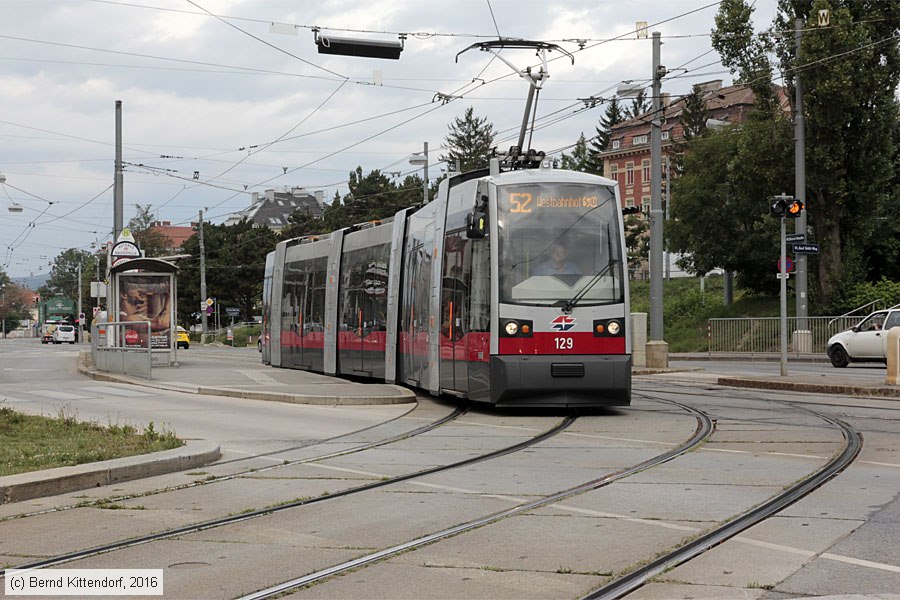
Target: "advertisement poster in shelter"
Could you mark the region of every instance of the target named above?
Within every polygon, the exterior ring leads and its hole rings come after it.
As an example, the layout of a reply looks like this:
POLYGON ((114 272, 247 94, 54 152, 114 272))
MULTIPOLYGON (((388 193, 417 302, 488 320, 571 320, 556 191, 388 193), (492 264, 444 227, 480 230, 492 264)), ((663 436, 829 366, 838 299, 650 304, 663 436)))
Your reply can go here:
POLYGON ((147 348, 148 341, 152 349, 168 349, 172 347, 171 334, 172 313, 173 309, 171 277, 167 275, 144 276, 140 275, 120 275, 118 279, 119 309, 119 321, 150 321, 149 341, 146 325, 137 325, 133 328, 125 328, 125 346, 147 348))

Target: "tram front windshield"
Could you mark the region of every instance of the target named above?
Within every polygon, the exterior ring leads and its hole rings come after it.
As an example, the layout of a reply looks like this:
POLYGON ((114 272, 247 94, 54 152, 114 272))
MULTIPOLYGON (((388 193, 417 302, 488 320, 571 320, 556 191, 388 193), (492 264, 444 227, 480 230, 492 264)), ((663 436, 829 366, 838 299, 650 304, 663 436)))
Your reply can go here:
POLYGON ((617 205, 612 187, 605 186, 559 183, 543 183, 502 186, 498 188, 499 265, 500 302, 539 306, 579 306, 616 303, 624 301, 623 265, 617 205))

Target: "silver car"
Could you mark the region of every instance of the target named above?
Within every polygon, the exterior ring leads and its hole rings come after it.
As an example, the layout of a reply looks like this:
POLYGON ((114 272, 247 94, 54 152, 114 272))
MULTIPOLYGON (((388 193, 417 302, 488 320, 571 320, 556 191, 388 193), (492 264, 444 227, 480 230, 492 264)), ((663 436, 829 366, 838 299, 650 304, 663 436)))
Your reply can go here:
POLYGON ((889 309, 872 313, 856 326, 833 336, 827 341, 827 354, 833 366, 840 368, 845 367, 851 362, 886 362, 887 338, 887 331, 894 327, 900 327, 900 309, 889 309))

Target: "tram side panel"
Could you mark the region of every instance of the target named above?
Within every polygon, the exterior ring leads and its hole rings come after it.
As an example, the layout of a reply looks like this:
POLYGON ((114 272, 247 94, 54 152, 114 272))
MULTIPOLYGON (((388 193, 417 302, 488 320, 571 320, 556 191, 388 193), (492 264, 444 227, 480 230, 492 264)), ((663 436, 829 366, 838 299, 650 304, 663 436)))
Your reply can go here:
POLYGON ((320 372, 324 372, 325 320, 325 302, 329 245, 328 240, 292 246, 287 249, 282 273, 280 338, 281 366, 320 372))
POLYGON ((427 389, 430 373, 428 361, 429 343, 429 324, 434 317, 431 313, 431 286, 434 257, 434 205, 430 204, 408 216, 402 266, 398 345, 398 381, 418 387, 427 389))
POLYGON ((490 385, 489 356, 490 338, 490 266, 489 239, 470 240, 466 233, 466 218, 486 191, 485 182, 475 180, 449 186, 443 249, 440 266, 442 272, 440 310, 441 314, 440 343, 440 385, 443 392, 466 397, 479 401, 489 400, 490 385))
POLYGON ((343 252, 341 258, 338 298, 338 325, 337 338, 338 374, 384 379, 387 330, 387 292, 393 225, 386 224, 345 235, 343 252))

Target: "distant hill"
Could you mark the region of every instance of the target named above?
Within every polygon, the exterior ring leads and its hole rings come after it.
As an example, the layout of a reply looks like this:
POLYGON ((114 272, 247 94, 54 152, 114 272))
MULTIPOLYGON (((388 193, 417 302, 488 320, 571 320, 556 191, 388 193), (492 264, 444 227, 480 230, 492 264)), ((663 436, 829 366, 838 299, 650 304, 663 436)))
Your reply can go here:
POLYGON ((29 277, 10 277, 11 281, 17 285, 32 290, 36 290, 45 284, 50 277, 50 273, 46 274, 41 274, 29 277))

